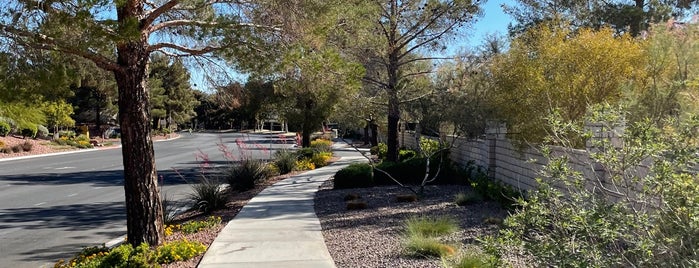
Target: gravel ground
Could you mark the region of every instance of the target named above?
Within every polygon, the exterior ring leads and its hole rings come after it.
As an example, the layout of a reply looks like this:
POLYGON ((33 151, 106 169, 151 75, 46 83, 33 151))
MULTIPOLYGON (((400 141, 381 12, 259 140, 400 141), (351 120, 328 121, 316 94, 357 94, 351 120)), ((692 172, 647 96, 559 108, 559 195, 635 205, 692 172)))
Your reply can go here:
POLYGON ((408 218, 418 216, 434 217, 447 216, 458 220, 462 230, 447 238, 447 242, 459 242, 465 245, 474 244, 477 237, 497 232, 498 226, 485 224, 483 220, 489 217, 504 218, 507 213, 495 202, 485 202, 461 207, 454 204, 454 198, 457 193, 471 191, 470 187, 454 185, 428 186, 424 198, 416 202, 405 203, 396 201, 396 194, 410 194, 409 190, 396 186, 392 186, 356 189, 332 190, 332 180, 322 185, 315 198, 315 209, 321 223, 326 244, 337 266, 341 268, 348 267, 442 267, 440 259, 418 259, 402 256, 400 239, 404 221, 408 218), (347 194, 357 194, 368 204, 368 208, 363 210, 346 210, 344 198, 347 194))

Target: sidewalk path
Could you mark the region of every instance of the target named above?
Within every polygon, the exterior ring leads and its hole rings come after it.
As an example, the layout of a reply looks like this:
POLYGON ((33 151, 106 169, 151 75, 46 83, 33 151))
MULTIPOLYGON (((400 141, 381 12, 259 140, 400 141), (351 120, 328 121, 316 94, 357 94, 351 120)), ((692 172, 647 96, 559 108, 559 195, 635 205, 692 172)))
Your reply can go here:
POLYGON ((310 268, 314 267, 333 268, 335 264, 326 247, 319 222, 314 210, 314 196, 320 185, 342 168, 353 162, 366 161, 359 153, 343 149, 340 160, 329 166, 306 172, 281 181, 269 187, 250 200, 234 219, 227 224, 206 252, 198 267, 203 268, 226 267, 296 267, 310 268))

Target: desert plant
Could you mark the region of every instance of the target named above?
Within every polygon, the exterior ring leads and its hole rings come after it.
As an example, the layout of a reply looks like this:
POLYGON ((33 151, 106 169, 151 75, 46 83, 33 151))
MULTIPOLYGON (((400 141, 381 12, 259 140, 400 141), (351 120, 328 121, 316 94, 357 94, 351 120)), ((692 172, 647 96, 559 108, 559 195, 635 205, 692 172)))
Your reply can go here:
POLYGON ((202 175, 200 183, 191 185, 193 191, 188 198, 194 203, 193 208, 204 212, 208 213, 217 209, 224 207, 227 202, 225 192, 218 181, 209 178, 202 175))
POLYGON ((612 135, 595 136, 589 141, 594 148, 584 163, 570 163, 574 156, 570 155, 573 142, 566 140, 560 133, 585 133, 577 124, 562 121, 555 113, 550 118, 552 132, 551 143, 564 145, 556 148, 542 147, 549 163, 542 170, 538 189, 528 194, 527 199, 520 202, 521 208, 504 220, 504 228, 497 237, 486 239, 488 252, 497 256, 519 252, 535 266, 600 267, 695 267, 699 258, 699 227, 699 203, 695 201, 699 195, 699 184, 696 178, 695 164, 699 158, 697 153, 699 118, 691 115, 682 121, 671 119, 659 123, 646 121, 626 125, 624 109, 604 108, 591 114, 587 121, 602 122, 604 129, 615 133, 623 143, 616 143, 612 135), (607 172, 603 175, 576 169, 584 167, 603 167, 607 172), (616 131, 621 123, 625 125, 624 133, 616 131))
POLYGON ((180 225, 180 229, 183 233, 188 234, 193 234, 205 229, 211 228, 221 223, 222 220, 221 217, 215 216, 210 216, 204 220, 194 221, 190 221, 180 225))
POLYGON ((10 133, 11 129, 11 128, 10 124, 6 122, 0 121, 0 136, 4 137, 8 135, 10 133))
POLYGON ((157 262, 163 264, 175 262, 180 261, 188 260, 205 252, 206 250, 206 246, 200 243, 195 241, 191 242, 185 239, 167 243, 165 243, 156 249, 156 258, 157 262))
POLYGON ((175 219, 177 215, 177 211, 179 204, 174 200, 170 198, 168 194, 164 194, 161 198, 162 205, 163 209, 163 218, 164 224, 171 224, 175 219))
POLYGON ((456 248, 453 246, 445 244, 434 238, 416 235, 417 236, 410 236, 406 237, 403 241, 403 246, 405 254, 410 257, 417 258, 446 257, 454 255, 456 252, 456 248))
POLYGON ((18 153, 23 152, 23 149, 22 145, 18 144, 13 146, 12 145, 11 149, 13 153, 18 153))
POLYGON ((240 163, 236 164, 229 168, 227 175, 228 182, 232 188, 232 189, 242 191, 248 190, 254 188, 255 185, 269 178, 270 174, 269 167, 265 161, 254 159, 243 159, 240 163))
POLYGON ((457 221, 451 218, 447 217, 430 218, 424 217, 413 217, 406 220, 405 225, 405 229, 406 235, 411 236, 437 237, 450 234, 458 230, 458 225, 457 221))
POLYGON ((450 265, 444 265, 445 267, 458 268, 492 268, 499 267, 499 261, 491 256, 484 254, 481 252, 471 252, 464 254, 458 258, 454 264, 450 265))
POLYGON ((332 152, 332 141, 325 139, 317 139, 313 141, 311 141, 310 148, 311 148, 316 152, 332 152))
POLYGON ((331 152, 319 152, 314 154, 313 154, 310 160, 315 166, 317 168, 323 167, 327 165, 329 160, 333 157, 331 152))
POLYGON ((298 160, 297 160, 295 164, 297 170, 314 170, 316 167, 314 163, 309 159, 305 158, 302 159, 298 160))
POLYGON ((12 149, 10 147, 4 146, 5 147, 0 147, 0 153, 8 154, 12 153, 12 149))
POLYGON ((384 143, 380 143, 376 146, 374 146, 370 148, 370 154, 375 155, 380 159, 384 159, 386 157, 387 151, 388 149, 386 144, 384 143))
POLYGON ((28 152, 30 152, 33 148, 34 143, 33 145, 33 143, 29 141, 25 141, 21 146, 23 151, 28 152))
POLYGON ((463 206, 478 203, 483 201, 483 197, 480 193, 473 191, 470 191, 466 192, 462 192, 458 193, 455 197, 455 203, 460 206, 463 206))
POLYGON ((298 150, 297 149, 297 153, 298 159, 310 159, 315 153, 315 151, 311 148, 302 148, 298 150))
POLYGON ((273 162, 278 169, 280 174, 286 174, 293 171, 296 166, 297 155, 294 152, 286 150, 282 150, 275 152, 273 162))
POLYGON ((48 138, 49 134, 49 129, 42 125, 37 125, 37 132, 36 137, 39 138, 44 139, 48 138))
POLYGON ((73 131, 67 130, 63 131, 59 131, 59 137, 66 137, 67 139, 71 139, 75 137, 76 135, 77 134, 73 131))
POLYGON ((334 189, 359 188, 369 187, 373 186, 372 170, 370 165, 363 163, 354 163, 336 172, 334 179, 334 189))

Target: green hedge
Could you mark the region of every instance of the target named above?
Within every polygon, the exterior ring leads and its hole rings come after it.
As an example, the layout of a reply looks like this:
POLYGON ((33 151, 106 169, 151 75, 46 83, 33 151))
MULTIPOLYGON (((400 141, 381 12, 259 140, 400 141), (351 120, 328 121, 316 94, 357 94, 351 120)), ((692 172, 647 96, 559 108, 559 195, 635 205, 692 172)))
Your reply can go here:
MULTIPOLYGON (((425 174, 426 158, 416 158, 418 157, 401 162, 389 162, 385 161, 376 166, 379 169, 386 171, 401 183, 417 185, 421 184, 425 174)), ((460 176, 445 153, 440 173, 436 181, 429 184, 466 184, 466 179, 462 176, 460 176)), ((396 183, 381 172, 375 172, 374 182, 378 185, 391 185, 396 183)), ((438 156, 431 159, 430 164, 430 174, 434 174, 437 170, 438 166, 441 163, 438 156)))
POLYGON ((340 170, 335 174, 334 181, 334 189, 361 188, 372 187, 374 184, 372 176, 372 169, 370 165, 365 163, 356 163, 348 166, 340 170))
POLYGON ((8 135, 11 129, 10 124, 5 122, 0 121, 0 136, 4 137, 8 135))

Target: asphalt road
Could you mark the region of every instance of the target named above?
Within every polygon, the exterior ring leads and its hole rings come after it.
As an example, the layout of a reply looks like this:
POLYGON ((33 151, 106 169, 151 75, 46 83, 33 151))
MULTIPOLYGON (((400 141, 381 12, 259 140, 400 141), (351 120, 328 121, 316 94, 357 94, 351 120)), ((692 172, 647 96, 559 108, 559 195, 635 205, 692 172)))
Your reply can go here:
MULTIPOLYGON (((51 267, 57 260, 69 258, 83 247, 103 244, 123 236, 126 231, 121 149, 104 149, 92 151, 0 162, 0 267, 51 267)), ((192 135, 185 133, 179 139, 155 142, 156 164, 161 181, 162 192, 170 199, 184 203, 191 192, 191 184, 197 182, 202 168, 220 167, 229 163, 220 150, 220 144, 226 145, 230 151, 229 158, 240 159, 241 155, 257 158, 269 158, 275 149, 292 146, 293 138, 281 138, 276 135, 262 135, 230 133, 224 134, 196 133, 192 135)))

